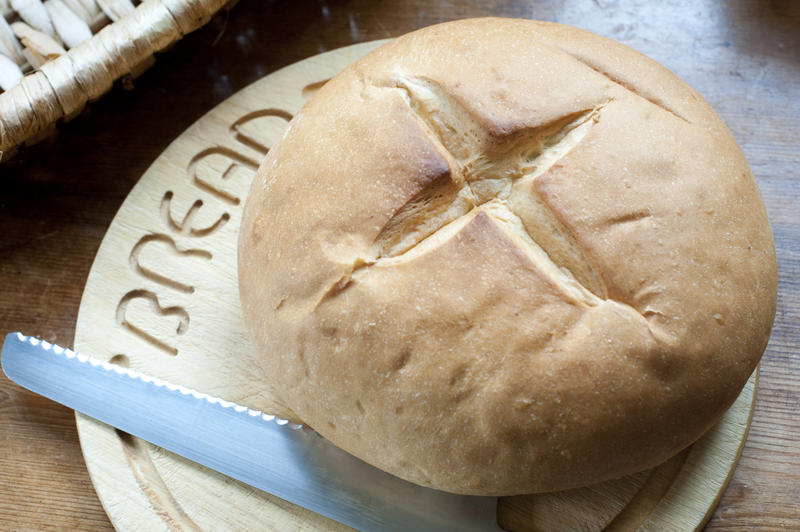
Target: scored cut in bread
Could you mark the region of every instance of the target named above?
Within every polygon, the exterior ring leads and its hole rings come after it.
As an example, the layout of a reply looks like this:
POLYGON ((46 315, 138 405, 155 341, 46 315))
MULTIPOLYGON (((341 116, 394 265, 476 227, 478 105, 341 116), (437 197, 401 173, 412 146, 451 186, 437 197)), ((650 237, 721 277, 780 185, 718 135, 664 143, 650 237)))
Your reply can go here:
POLYGON ((561 490, 623 476, 661 463, 700 437, 734 401, 765 349, 775 311, 777 275, 773 241, 762 200, 745 158, 722 121, 697 93, 668 70, 624 45, 582 30, 553 23, 489 18, 446 23, 405 35, 365 56, 327 83, 298 114, 262 164, 247 199, 239 241, 239 286, 247 328, 261 356, 264 382, 309 425, 338 446, 388 472, 420 484, 458 493, 502 495, 561 490))

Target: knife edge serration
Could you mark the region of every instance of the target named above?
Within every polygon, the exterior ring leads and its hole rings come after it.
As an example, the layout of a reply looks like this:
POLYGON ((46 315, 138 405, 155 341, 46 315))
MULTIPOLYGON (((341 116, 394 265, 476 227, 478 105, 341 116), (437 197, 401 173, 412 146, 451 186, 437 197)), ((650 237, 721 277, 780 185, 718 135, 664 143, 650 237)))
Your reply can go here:
POLYGON ((30 336, 25 335, 20 332, 15 332, 17 338, 22 342, 26 342, 43 350, 52 352, 58 356, 63 356, 81 363, 86 363, 134 379, 186 395, 190 395, 196 399, 203 400, 251 417, 259 417, 266 422, 273 422, 280 426, 285 426, 293 430, 302 429, 304 425, 291 422, 290 420, 282 418, 202 392, 115 364, 82 354, 71 349, 30 336))

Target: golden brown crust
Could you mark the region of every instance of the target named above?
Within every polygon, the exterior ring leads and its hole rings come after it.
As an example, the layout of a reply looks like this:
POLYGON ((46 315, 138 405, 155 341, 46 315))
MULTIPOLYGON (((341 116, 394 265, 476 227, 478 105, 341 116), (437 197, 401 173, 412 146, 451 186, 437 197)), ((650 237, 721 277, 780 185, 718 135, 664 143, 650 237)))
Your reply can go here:
POLYGON ((777 277, 772 237, 760 195, 743 155, 723 123, 699 95, 667 70, 623 45, 581 30, 556 24, 504 19, 475 19, 435 26, 401 37, 362 59, 325 85, 300 113, 260 169, 247 202, 239 243, 239 283, 246 321, 255 345, 263 354, 266 379, 302 419, 339 446, 389 472, 418 483, 454 492, 497 495, 562 489, 614 478, 655 465, 697 439, 732 403, 765 349, 774 313, 777 277))

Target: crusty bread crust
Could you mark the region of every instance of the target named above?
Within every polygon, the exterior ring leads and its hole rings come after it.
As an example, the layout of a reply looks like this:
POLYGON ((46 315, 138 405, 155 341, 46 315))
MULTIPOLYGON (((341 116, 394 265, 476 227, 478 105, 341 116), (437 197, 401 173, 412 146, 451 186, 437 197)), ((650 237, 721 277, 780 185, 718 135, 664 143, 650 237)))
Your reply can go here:
POLYGON ((625 475, 658 464, 700 437, 732 403, 765 349, 775 311, 777 272, 772 236, 757 186, 739 147, 717 115, 695 91, 663 67, 623 45, 582 30, 557 24, 505 19, 473 19, 434 26, 403 36, 361 59, 325 85, 292 122, 283 140, 271 150, 253 183, 243 219, 239 246, 239 281, 244 314, 255 346, 263 355, 264 379, 306 423, 337 445, 384 470, 417 483, 459 493, 504 495, 565 489, 625 475))

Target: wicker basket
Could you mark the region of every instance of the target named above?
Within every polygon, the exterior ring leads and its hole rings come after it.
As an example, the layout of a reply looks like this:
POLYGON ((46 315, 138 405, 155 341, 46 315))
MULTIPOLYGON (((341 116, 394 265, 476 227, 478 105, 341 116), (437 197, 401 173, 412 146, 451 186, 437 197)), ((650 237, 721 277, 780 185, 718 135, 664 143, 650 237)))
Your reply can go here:
POLYGON ((233 3, 229 0, 144 0, 136 6, 128 0, 0 0, 0 89, 0 160, 14 151, 22 143, 35 141, 49 133, 57 120, 73 118, 82 110, 87 101, 95 99, 110 89, 113 82, 125 75, 137 75, 153 63, 153 55, 206 23, 221 8, 233 3))

